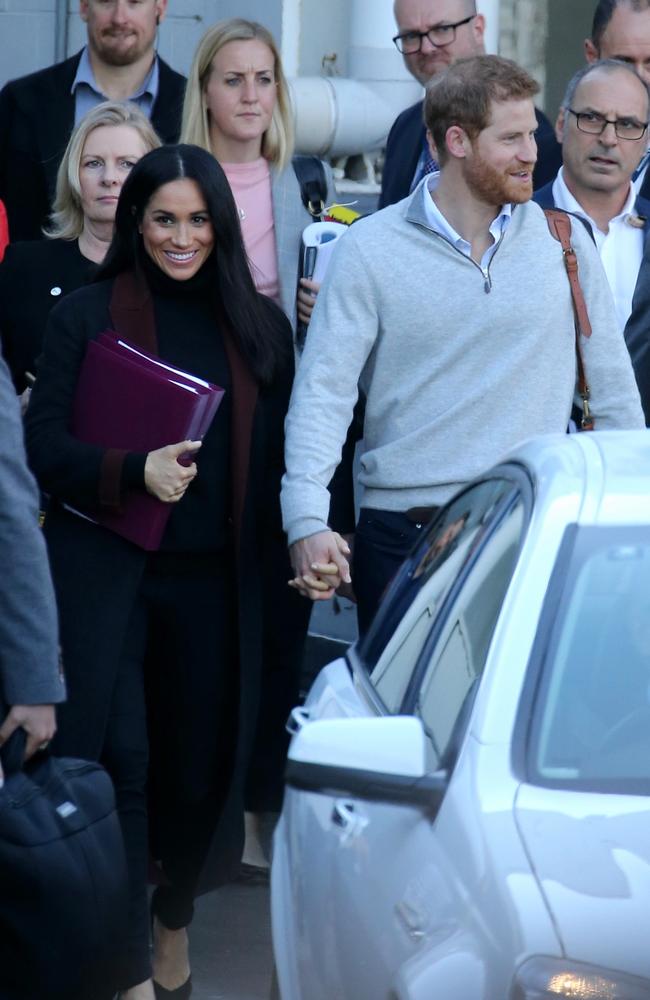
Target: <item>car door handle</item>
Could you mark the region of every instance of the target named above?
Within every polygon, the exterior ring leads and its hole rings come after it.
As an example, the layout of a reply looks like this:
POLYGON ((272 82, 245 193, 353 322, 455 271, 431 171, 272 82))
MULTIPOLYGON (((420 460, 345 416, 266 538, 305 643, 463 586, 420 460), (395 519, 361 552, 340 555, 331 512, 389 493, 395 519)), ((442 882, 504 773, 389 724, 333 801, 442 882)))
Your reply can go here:
POLYGON ((354 842, 363 832, 368 823, 368 819, 358 811, 353 802, 343 800, 339 800, 334 803, 331 817, 333 825, 340 830, 340 845, 344 847, 354 842))
POLYGON ((288 733, 293 736, 308 722, 310 721, 310 710, 303 707, 299 706, 292 709, 287 720, 285 728, 288 733))
POLYGON ((355 808, 352 803, 337 801, 334 805, 331 819, 334 824, 343 830, 350 831, 356 827, 358 818, 355 813, 355 808))

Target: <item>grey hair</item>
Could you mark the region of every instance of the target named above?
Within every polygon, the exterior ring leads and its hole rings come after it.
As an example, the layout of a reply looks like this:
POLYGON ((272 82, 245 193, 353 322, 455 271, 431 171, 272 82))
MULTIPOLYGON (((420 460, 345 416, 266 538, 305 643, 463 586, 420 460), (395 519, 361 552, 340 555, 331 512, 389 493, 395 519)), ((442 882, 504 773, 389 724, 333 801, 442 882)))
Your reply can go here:
POLYGON ((77 240, 83 231, 84 222, 79 175, 84 146, 89 136, 96 128, 104 126, 129 126, 139 133, 147 152, 161 145, 161 141, 147 117, 136 104, 106 101, 92 108, 78 123, 72 133, 57 173, 56 190, 53 208, 49 223, 43 230, 45 236, 51 239, 77 240))
POLYGON ((582 81, 596 71, 601 70, 610 73, 620 70, 626 71, 637 79, 645 91, 648 102, 648 110, 646 114, 646 123, 650 117, 650 88, 631 64, 618 59, 603 59, 586 65, 574 74, 567 86, 560 108, 565 111, 571 108, 577 90, 582 81))

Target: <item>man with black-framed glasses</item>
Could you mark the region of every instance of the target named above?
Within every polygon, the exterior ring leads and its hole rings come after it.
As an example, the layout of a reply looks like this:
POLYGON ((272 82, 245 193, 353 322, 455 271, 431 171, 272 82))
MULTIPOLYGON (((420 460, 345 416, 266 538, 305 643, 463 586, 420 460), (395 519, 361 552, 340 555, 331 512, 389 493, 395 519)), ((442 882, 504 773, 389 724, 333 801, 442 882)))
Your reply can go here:
MULTIPOLYGON (((392 40, 403 57, 406 68, 423 87, 459 59, 484 53, 485 18, 477 9, 475 0, 394 0, 394 13, 398 31, 392 40)), ((428 149, 423 121, 423 101, 419 101, 400 114, 393 125, 387 141, 379 207, 383 208, 406 197, 426 174, 438 168, 428 149)), ((543 114, 538 111, 538 160, 534 179, 536 187, 544 184, 554 176, 561 163, 560 151, 550 124, 543 114)))
MULTIPOLYGON (((646 150, 650 115, 650 93, 647 84, 630 64, 616 60, 602 60, 583 67, 570 81, 563 100, 556 127, 558 139, 562 143, 563 165, 555 179, 535 194, 535 200, 544 207, 557 207, 577 215, 587 223, 597 247, 613 294, 620 328, 623 333, 629 319, 650 225, 650 201, 637 195, 632 182, 632 178, 646 150)), ((648 393, 640 385, 642 398, 648 393)))

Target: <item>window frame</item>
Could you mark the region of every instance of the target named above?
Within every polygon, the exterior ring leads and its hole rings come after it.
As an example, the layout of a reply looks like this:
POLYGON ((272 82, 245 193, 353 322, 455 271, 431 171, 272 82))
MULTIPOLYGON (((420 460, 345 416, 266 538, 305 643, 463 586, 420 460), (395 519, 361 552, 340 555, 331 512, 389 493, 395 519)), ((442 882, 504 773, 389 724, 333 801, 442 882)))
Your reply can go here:
MULTIPOLYGON (((517 549, 512 577, 515 572, 527 537, 533 510, 535 489, 531 475, 524 465, 514 462, 493 467, 490 472, 474 480, 450 499, 440 510, 436 516, 436 521, 443 515, 451 503, 456 503, 461 496, 484 483, 497 480, 509 483, 510 487, 496 506, 483 528, 483 535, 460 569, 442 602, 413 668, 398 710, 393 712, 386 705, 371 680, 369 669, 359 655, 358 641, 346 652, 346 661, 353 677, 362 695, 379 715, 415 715, 417 696, 434 648, 441 635, 456 600, 488 543, 515 503, 520 500, 523 506, 523 521, 521 535, 517 549)), ((452 743, 459 750, 471 717, 473 704, 479 689, 483 671, 472 697, 472 702, 467 711, 461 710, 463 724, 461 733, 454 726, 452 743)), ((424 543, 421 539, 412 551, 416 550, 424 543)), ((509 589, 510 583, 504 594, 504 602, 509 589)))
POLYGON ((549 685, 553 672, 554 658, 567 616, 560 611, 567 603, 573 592, 578 574, 585 566, 582 560, 575 562, 580 548, 588 549, 590 536, 598 532, 604 533, 611 530, 633 531, 639 528, 634 525, 581 525, 572 522, 565 529, 538 622, 535 636, 517 709, 511 752, 511 763, 514 775, 522 782, 534 787, 551 789, 571 794, 637 795, 650 797, 650 780, 643 778, 580 778, 562 779, 543 776, 538 772, 535 763, 544 706, 549 685))

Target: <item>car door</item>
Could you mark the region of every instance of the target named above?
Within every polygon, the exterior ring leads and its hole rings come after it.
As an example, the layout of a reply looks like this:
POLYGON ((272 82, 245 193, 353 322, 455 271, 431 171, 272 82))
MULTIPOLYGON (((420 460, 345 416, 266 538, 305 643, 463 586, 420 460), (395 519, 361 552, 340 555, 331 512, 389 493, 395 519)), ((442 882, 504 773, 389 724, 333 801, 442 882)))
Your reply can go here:
MULTIPOLYGON (((411 807, 289 790, 285 806, 292 870, 299 873, 300 893, 296 899, 300 938, 297 948, 301 996, 316 1000, 327 997, 389 997, 389 985, 399 968, 440 926, 451 926, 459 907, 448 864, 435 840, 435 822, 411 807)), ((408 710, 420 715, 426 730, 429 762, 432 772, 445 765, 445 754, 467 709, 485 661, 490 639, 514 566, 526 519, 521 486, 509 478, 496 477, 469 488, 444 509, 397 576, 364 643, 349 655, 353 668, 347 685, 355 693, 358 715, 398 714, 408 710)), ((319 680, 320 693, 305 706, 310 719, 352 714, 353 699, 348 690, 334 709, 336 681, 327 689, 327 669, 319 680)))

